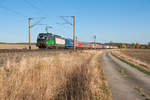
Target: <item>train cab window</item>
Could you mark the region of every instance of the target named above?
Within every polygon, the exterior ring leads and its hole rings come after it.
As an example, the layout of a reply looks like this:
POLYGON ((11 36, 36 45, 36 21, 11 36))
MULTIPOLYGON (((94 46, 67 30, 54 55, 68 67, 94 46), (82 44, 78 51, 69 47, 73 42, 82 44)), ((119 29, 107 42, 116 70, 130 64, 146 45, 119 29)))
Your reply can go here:
POLYGON ((48 40, 48 37, 45 37, 45 40, 48 40))

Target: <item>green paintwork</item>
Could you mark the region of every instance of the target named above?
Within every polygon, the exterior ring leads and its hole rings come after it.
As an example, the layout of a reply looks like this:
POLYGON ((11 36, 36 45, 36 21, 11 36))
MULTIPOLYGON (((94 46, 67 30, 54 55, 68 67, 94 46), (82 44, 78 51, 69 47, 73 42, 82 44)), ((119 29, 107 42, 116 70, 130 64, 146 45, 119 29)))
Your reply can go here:
POLYGON ((38 42, 45 43, 49 45, 52 45, 54 41, 55 40, 43 41, 38 40, 38 42))
POLYGON ((42 43, 46 43, 46 41, 42 41, 42 43))
POLYGON ((46 43, 49 45, 51 45, 56 41, 54 40, 50 40, 46 43))
POLYGON ((55 40, 43 41, 38 40, 37 42, 46 43, 47 45, 48 47, 48 45, 51 46, 65 46, 65 44, 55 44, 55 40))

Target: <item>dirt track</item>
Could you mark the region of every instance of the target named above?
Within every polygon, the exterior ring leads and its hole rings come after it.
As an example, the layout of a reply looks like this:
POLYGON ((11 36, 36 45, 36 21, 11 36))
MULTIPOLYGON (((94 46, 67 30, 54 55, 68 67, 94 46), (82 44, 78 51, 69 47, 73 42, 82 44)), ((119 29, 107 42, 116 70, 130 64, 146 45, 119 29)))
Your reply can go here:
POLYGON ((112 57, 111 53, 104 53, 102 59, 103 64, 104 68, 104 70, 106 74, 108 81, 109 85, 112 90, 113 99, 116 100, 149 100, 147 96, 150 95, 150 76, 146 75, 141 72, 140 72, 134 68, 122 62, 113 56, 112 57))

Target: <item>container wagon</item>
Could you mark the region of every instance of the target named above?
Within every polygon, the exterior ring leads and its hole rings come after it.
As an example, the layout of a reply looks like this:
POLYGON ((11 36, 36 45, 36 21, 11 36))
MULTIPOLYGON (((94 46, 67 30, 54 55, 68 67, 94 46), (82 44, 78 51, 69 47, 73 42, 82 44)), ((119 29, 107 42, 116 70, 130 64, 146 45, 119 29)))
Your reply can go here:
POLYGON ((66 49, 73 48, 74 44, 73 40, 71 39, 65 39, 65 47, 66 49))

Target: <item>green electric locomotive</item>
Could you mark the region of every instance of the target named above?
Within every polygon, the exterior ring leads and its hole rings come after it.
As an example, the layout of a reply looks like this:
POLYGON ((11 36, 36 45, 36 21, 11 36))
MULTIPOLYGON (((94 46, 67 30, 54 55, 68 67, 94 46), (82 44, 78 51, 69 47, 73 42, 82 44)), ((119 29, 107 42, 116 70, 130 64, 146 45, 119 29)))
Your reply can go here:
POLYGON ((52 33, 40 33, 37 38, 37 45, 36 43, 37 47, 42 48, 54 48, 61 47, 65 47, 65 39, 60 36, 51 34, 52 33))

